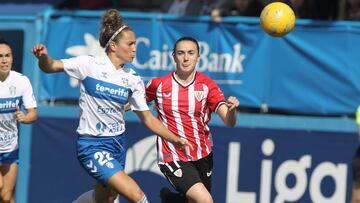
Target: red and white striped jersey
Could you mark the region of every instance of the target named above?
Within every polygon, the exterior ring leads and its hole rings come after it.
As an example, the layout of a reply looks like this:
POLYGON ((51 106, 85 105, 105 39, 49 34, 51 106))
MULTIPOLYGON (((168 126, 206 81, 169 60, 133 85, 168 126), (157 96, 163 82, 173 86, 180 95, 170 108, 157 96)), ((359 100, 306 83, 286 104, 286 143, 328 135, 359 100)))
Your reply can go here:
POLYGON ((217 108, 221 105, 225 103, 225 99, 221 90, 213 80, 200 72, 196 72, 193 81, 184 87, 174 76, 175 73, 170 73, 164 76, 150 80, 146 88, 146 98, 148 102, 155 101, 157 111, 159 120, 172 132, 176 135, 185 139, 193 145, 194 149, 190 151, 190 155, 186 156, 182 151, 176 148, 173 144, 158 136, 157 142, 158 158, 158 163, 166 163, 174 160, 187 161, 195 161, 207 156, 212 150, 212 140, 210 130, 207 124, 210 120, 212 112, 216 112, 217 108))

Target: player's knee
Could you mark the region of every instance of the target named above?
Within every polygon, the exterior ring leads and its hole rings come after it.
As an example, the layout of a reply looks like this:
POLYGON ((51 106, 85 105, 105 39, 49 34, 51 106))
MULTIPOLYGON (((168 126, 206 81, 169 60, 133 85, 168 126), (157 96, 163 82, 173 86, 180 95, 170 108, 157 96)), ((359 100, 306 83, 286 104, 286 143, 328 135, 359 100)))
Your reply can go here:
POLYGON ((109 192, 107 199, 107 202, 112 203, 115 201, 118 195, 118 193, 114 191, 110 191, 112 192, 109 192))

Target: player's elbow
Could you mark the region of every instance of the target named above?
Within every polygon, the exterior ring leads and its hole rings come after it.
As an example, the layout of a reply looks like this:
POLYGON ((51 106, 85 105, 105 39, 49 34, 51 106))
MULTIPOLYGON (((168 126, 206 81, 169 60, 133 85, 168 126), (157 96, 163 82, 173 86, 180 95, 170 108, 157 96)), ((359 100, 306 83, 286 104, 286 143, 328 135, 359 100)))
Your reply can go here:
POLYGON ((226 126, 231 128, 235 126, 236 124, 236 120, 227 120, 229 121, 225 122, 226 126))

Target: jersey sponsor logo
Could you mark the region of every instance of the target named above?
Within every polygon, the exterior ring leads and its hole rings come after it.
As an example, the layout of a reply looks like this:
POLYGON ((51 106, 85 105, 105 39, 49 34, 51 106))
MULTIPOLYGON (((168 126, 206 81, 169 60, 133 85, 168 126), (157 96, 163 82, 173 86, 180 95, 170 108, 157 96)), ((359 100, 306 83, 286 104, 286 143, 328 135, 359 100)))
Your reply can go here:
POLYGON ((15 132, 4 132, 0 133, 0 147, 9 146, 16 138, 17 140, 17 136, 15 132))
POLYGON ((115 134, 123 130, 121 129, 123 128, 121 124, 117 122, 114 122, 106 124, 102 122, 98 122, 96 125, 96 128, 98 132, 106 134, 106 133, 115 134))
POLYGON ((131 89, 122 86, 106 82, 89 77, 87 77, 83 82, 85 89, 87 94, 96 98, 116 102, 121 104, 125 104, 128 102, 128 98, 130 94, 131 89))
POLYGON ((202 101, 203 97, 204 99, 204 91, 194 91, 195 99, 196 97, 197 101, 200 101, 198 102, 202 101))
POLYGON ((97 113, 104 114, 113 114, 120 113, 122 109, 119 107, 108 107, 98 106, 97 109, 97 113))
POLYGON ((16 97, 12 98, 1 98, 0 101, 0 113, 8 113, 15 112, 18 105, 20 105, 20 102, 22 97, 16 97))
POLYGON ((0 127, 8 126, 11 125, 16 124, 16 120, 15 119, 12 119, 8 120, 0 120, 0 127))

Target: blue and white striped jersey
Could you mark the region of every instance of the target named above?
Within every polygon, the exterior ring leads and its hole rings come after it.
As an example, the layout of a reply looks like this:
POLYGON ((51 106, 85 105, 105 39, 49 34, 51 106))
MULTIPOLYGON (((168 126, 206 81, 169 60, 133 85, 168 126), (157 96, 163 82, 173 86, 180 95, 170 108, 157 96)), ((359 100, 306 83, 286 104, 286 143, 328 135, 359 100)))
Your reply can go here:
POLYGON ((37 107, 36 101, 34 96, 33 91, 31 84, 29 80, 26 76, 14 71, 11 71, 5 81, 1 82, 0 80, 0 153, 5 153, 10 152, 18 148, 18 135, 17 122, 15 116, 16 107, 19 106, 24 105, 26 109, 35 108, 37 107))
POLYGON ((79 102, 80 110, 80 119, 77 131, 81 135, 104 136, 113 136, 121 134, 125 131, 124 110, 124 105, 129 102, 131 105, 132 110, 144 111, 149 110, 145 98, 145 91, 144 84, 140 76, 133 70, 125 66, 117 70, 107 56, 103 57, 87 56, 80 56, 68 59, 62 59, 65 71, 68 75, 80 81, 80 97, 79 102))

